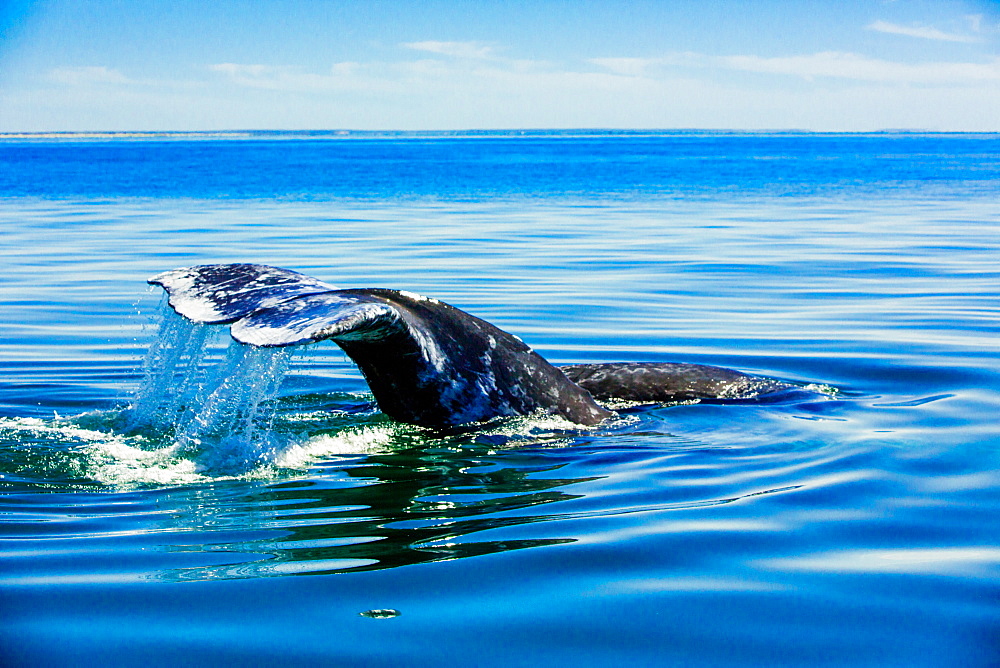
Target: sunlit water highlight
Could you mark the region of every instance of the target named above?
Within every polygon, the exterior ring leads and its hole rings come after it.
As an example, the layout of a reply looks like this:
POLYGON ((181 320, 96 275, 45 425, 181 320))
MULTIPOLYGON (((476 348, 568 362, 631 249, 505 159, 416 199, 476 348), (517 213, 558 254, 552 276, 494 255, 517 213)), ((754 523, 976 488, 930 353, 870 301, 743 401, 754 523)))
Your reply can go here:
POLYGON ((683 136, 382 137, 185 140, 0 141, 0 253, 5 269, 0 286, 0 585, 5 665, 341 664, 352 665, 994 665, 998 658, 1000 360, 1000 166, 997 136, 683 136), (161 311, 159 293, 145 290, 144 279, 172 266, 251 260, 295 269, 342 286, 393 287, 441 298, 515 333, 555 363, 654 359, 718 364, 791 381, 804 389, 773 402, 620 408, 620 418, 590 430, 532 416, 443 434, 395 423, 378 413, 356 368, 330 343, 278 354, 230 346, 224 327, 196 327, 161 311))

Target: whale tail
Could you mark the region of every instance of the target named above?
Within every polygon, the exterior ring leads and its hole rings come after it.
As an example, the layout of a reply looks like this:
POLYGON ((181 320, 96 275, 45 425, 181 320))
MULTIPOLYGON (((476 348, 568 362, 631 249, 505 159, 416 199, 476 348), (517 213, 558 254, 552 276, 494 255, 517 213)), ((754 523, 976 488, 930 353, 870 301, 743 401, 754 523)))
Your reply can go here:
POLYGON ((170 307, 195 323, 229 324, 232 337, 238 342, 259 347, 291 346, 331 339, 360 367, 383 413, 404 422, 433 427, 450 426, 539 411, 559 415, 577 424, 594 425, 614 414, 594 401, 618 400, 659 403, 706 399, 723 400, 748 399, 791 388, 787 384, 718 367, 675 363, 617 363, 572 365, 556 368, 513 335, 443 302, 402 291, 382 289, 342 289, 293 271, 258 264, 223 264, 190 267, 164 272, 148 280, 168 291, 170 307))
POLYGON ((450 426, 539 411, 555 414, 579 424, 596 424, 613 414, 596 403, 590 394, 518 339, 491 324, 444 303, 407 292, 383 289, 341 289, 298 273, 259 264, 201 265, 164 272, 148 280, 168 291, 170 306, 179 314, 197 323, 230 325, 231 336, 240 343, 264 347, 286 346, 333 340, 360 367, 382 411, 400 421, 431 427, 450 426))

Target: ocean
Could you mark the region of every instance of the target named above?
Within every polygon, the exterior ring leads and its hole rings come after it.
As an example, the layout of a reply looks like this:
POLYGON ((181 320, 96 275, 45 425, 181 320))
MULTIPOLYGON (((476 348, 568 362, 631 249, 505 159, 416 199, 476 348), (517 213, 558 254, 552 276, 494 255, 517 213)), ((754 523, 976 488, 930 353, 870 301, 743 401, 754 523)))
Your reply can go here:
POLYGON ((0 165, 0 663, 11 666, 100 665, 601 666, 650 665, 992 666, 1000 657, 1000 135, 886 132, 870 134, 576 131, 490 132, 270 132, 1 135, 0 165), (593 428, 540 417, 516 418, 447 433, 396 423, 378 411, 358 370, 333 343, 319 343, 264 360, 229 342, 225 326, 203 328, 205 357, 189 374, 221 373, 247 389, 196 448, 173 428, 137 428, 128 418, 151 395, 171 399, 151 378, 146 352, 177 334, 162 297, 145 279, 170 268, 221 262, 254 262, 293 269, 339 286, 396 288, 439 298, 515 334, 552 362, 675 361, 724 366, 785 381, 799 388, 772 400, 619 406, 617 416, 593 428))

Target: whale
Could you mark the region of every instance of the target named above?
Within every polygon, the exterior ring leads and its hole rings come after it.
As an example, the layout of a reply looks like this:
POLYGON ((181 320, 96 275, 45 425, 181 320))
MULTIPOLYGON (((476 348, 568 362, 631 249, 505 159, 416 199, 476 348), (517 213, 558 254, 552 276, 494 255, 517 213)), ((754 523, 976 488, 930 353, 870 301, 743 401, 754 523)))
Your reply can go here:
POLYGON ((454 427, 520 415, 549 414, 583 426, 597 425, 617 414, 609 407, 617 402, 666 403, 700 400, 748 400, 790 388, 787 383, 726 368, 686 363, 656 362, 616 362, 554 366, 514 335, 447 303, 403 290, 380 288, 342 288, 291 270, 259 264, 238 263, 201 265, 174 269, 150 277, 147 282, 165 289, 171 309, 193 323, 229 326, 231 337, 240 344, 257 347, 285 347, 332 341, 360 368, 380 411, 396 421, 432 428, 454 427))

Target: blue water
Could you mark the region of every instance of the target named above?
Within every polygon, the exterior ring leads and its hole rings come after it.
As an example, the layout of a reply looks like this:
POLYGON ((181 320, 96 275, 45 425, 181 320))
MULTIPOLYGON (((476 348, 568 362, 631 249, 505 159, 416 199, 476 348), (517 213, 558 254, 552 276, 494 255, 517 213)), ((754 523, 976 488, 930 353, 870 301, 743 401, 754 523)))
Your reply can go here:
POLYGON ((530 133, 238 133, 211 135, 6 137, 0 140, 0 650, 3 665, 268 665, 461 666, 780 665, 988 666, 1000 663, 1000 141, 998 135, 534 132, 530 133), (180 265, 242 261, 286 266, 343 287, 393 287, 437 297, 514 332, 553 362, 656 360, 717 364, 791 381, 803 389, 776 402, 624 408, 618 418, 592 430, 532 417, 445 436, 394 423, 379 413, 353 365, 331 343, 312 346, 281 360, 242 358, 210 327, 204 371, 257 379, 287 364, 285 380, 262 395, 252 430, 233 426, 189 448, 175 431, 129 425, 129 408, 150 392, 143 356, 175 331, 147 277, 180 265))

